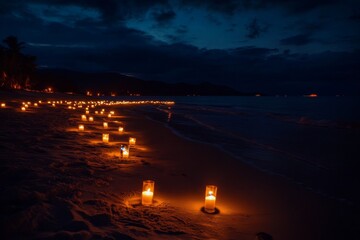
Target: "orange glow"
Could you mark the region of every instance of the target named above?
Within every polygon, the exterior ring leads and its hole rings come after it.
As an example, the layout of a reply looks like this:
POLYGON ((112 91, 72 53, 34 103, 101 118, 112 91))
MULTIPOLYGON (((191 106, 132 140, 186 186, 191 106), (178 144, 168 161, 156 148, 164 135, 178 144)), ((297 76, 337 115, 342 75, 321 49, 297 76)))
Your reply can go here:
POLYGON ((153 201, 154 190, 154 186, 155 182, 151 180, 146 180, 144 181, 143 182, 142 200, 142 205, 147 206, 151 205, 153 201))
POLYGON ((6 104, 5 103, 1 103, 1 107, 5 108, 6 106, 6 104))
POLYGON ((211 213, 215 212, 215 205, 216 199, 217 187, 213 185, 208 185, 206 186, 205 197, 205 204, 204 208, 206 212, 211 213))
POLYGON ((79 125, 79 131, 84 131, 84 125, 80 124, 82 125, 79 125))
POLYGON ((317 97, 319 96, 315 93, 311 93, 313 94, 309 94, 308 97, 317 97))
POLYGON ((131 146, 135 146, 136 142, 136 138, 130 137, 129 140, 129 145, 131 146))
POLYGON ((109 134, 105 134, 105 132, 102 136, 102 139, 104 143, 108 143, 109 141, 109 134))

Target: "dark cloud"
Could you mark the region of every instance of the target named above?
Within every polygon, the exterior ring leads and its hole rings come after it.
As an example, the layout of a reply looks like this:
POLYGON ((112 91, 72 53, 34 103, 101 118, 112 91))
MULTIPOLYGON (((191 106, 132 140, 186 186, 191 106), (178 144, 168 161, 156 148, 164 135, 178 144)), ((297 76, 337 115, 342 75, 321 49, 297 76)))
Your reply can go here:
POLYGON ((268 27, 268 25, 264 25, 260 24, 258 20, 255 17, 246 27, 246 28, 248 32, 246 36, 247 37, 251 39, 253 39, 257 38, 263 33, 267 31, 268 27))
MULTIPOLYGON (((344 0, 315 0, 317 1, 311 0, 300 0, 302 1, 296 0, 242 0, 244 1, 239 1, 239 7, 242 9, 260 9, 276 7, 280 7, 286 10, 291 13, 302 13, 316 8, 344 2, 344 0)), ((346 1, 350 1, 351 3, 351 0, 345 0, 346 1)))
MULTIPOLYGON (((254 0, 209 0, 205 1, 199 0, 181 0, 181 3, 185 5, 199 7, 203 7, 211 11, 221 12, 227 14, 233 15, 237 11, 252 10, 274 8, 274 7, 279 8, 278 7, 282 8, 291 13, 302 13, 316 8, 330 5, 338 3, 344 3, 343 0, 300 0, 254 0)), ((353 2, 350 0, 344 0, 351 3, 353 2)))
POLYGON ((176 33, 179 34, 184 34, 188 32, 188 28, 184 25, 179 26, 176 30, 176 33))
POLYGON ((68 6, 77 6, 86 9, 93 9, 98 11, 101 13, 103 21, 109 23, 115 23, 119 21, 124 21, 125 19, 137 17, 141 16, 155 6, 168 6, 168 0, 154 0, 150 1, 144 0, 105 0, 101 1, 97 0, 54 0, 50 1, 44 0, 32 0, 28 1, 24 0, 15 0, 8 4, 7 1, 0 1, 0 14, 4 12, 9 13, 22 9, 26 6, 33 4, 41 4, 45 6, 59 7, 68 6))
POLYGON ((158 25, 165 25, 172 21, 176 16, 176 13, 172 10, 162 10, 154 12, 153 13, 152 15, 154 19, 156 21, 158 25))
POLYGON ((360 10, 353 10, 353 12, 349 18, 350 20, 359 21, 360 21, 360 10))
POLYGON ((237 10, 239 5, 239 1, 233 0, 209 0, 205 1, 199 0, 180 0, 181 4, 183 5, 197 7, 203 7, 208 10, 211 11, 219 12, 232 15, 237 10))
MULTIPOLYGON (((360 53, 356 51, 346 53, 324 52, 320 54, 297 54, 292 52, 296 47, 316 43, 323 47, 332 45, 336 46, 351 45, 355 50, 359 45, 359 34, 355 31, 340 35, 326 41, 321 40, 321 32, 330 26, 316 20, 306 19, 292 15, 293 25, 287 29, 283 29, 287 37, 279 36, 281 46, 292 50, 278 50, 275 45, 267 45, 266 38, 262 39, 265 47, 238 45, 242 47, 227 49, 207 49, 193 46, 191 40, 193 29, 178 22, 177 5, 173 1, 159 0, 152 1, 142 0, 110 0, 106 1, 92 0, 56 0, 50 1, 40 0, 0 1, 0 37, 4 38, 9 35, 16 35, 20 40, 30 43, 25 50, 28 53, 38 56, 38 64, 53 67, 61 67, 84 71, 113 71, 127 73, 150 80, 198 82, 207 81, 229 85, 243 91, 260 91, 272 93, 303 93, 310 89, 334 92, 337 88, 360 93, 358 62, 360 62, 360 53), (67 6, 77 6, 85 10, 95 10, 100 14, 100 18, 86 16, 73 20, 73 24, 66 24, 62 21, 56 22, 47 21, 30 11, 27 7, 33 3, 48 5, 54 6, 43 13, 48 17, 59 16, 57 10, 67 6), (139 18, 150 15, 151 21, 160 24, 168 24, 165 28, 154 29, 167 38, 166 42, 157 40, 147 32, 127 27, 126 21, 132 18, 139 18), (293 31, 300 33, 292 36, 293 31)), ((193 0, 178 0, 188 7, 196 7, 207 10, 203 16, 212 16, 215 24, 204 24, 204 28, 215 25, 233 31, 240 29, 240 25, 231 25, 228 20, 233 17, 214 13, 233 15, 240 11, 262 9, 284 8, 289 12, 300 13, 336 2, 335 1, 255 0, 232 1, 228 0, 211 0, 207 1, 193 0)), ((267 26, 255 17, 247 27, 247 36, 252 39, 260 37, 267 30, 267 26)), ((349 28, 358 23, 346 20, 352 24, 349 28)), ((217 35, 211 41, 217 41, 217 35)), ((237 36, 244 35, 240 31, 237 36)))
POLYGON ((285 38, 280 40, 280 43, 283 45, 288 45, 299 46, 306 45, 315 41, 312 39, 310 34, 299 34, 297 35, 285 38))

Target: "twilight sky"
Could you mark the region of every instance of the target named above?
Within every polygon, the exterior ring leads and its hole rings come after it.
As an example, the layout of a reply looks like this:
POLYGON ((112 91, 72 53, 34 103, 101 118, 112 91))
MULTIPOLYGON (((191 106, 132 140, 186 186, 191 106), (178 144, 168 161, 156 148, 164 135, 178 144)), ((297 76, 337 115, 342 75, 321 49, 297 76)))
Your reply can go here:
POLYGON ((113 71, 146 79, 173 82, 201 82, 205 81, 227 85, 242 91, 263 92, 274 94, 300 94, 314 92, 321 94, 360 94, 360 1, 352 0, 215 0, 50 0, 0 0, 0 38, 4 39, 7 35, 14 35, 28 44, 24 52, 38 56, 38 65, 43 68, 65 68, 84 71, 113 71))

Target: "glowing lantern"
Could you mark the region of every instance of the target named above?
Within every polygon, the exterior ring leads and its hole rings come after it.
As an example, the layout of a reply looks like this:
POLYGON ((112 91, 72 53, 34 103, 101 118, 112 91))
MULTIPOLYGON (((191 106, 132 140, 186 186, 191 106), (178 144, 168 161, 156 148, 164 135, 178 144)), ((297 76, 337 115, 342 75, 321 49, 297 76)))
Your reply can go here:
POLYGON ((152 180, 146 180, 144 181, 143 182, 142 200, 142 205, 147 206, 151 205, 153 201, 154 190, 154 186, 155 182, 152 180))
POLYGON ((91 113, 87 110, 86 113, 87 114, 91 113))
POLYGON ((126 159, 130 158, 129 157, 129 149, 127 145, 121 145, 120 150, 120 157, 126 159))
POLYGON ((108 143, 109 141, 109 134, 105 134, 105 132, 102 136, 102 139, 104 143, 108 143))
POLYGON ((113 115, 116 113, 114 111, 110 111, 110 114, 113 115))
POLYGON ((129 145, 131 146, 135 146, 136 142, 136 138, 130 137, 129 140, 129 145))
POLYGON ((209 213, 214 213, 215 211, 215 206, 217 190, 217 186, 212 185, 208 185, 206 186, 205 197, 205 203, 204 210, 209 213))
POLYGON ((38 104, 36 103, 33 104, 35 105, 33 106, 38 107, 38 104))
POLYGON ((110 114, 108 114, 108 118, 111 118, 113 116, 110 114))
POLYGON ((92 122, 94 121, 93 117, 89 117, 89 121, 92 122))
POLYGON ((109 123, 105 122, 104 121, 103 126, 106 130, 108 128, 108 124, 109 123))
POLYGON ((26 108, 25 107, 21 107, 22 112, 23 111, 26 111, 26 108))
POLYGON ((82 115, 81 118, 82 121, 87 121, 87 119, 86 115, 82 115))
POLYGON ((123 127, 119 127, 118 130, 119 132, 123 132, 124 128, 123 127))
POLYGON ((1 107, 4 107, 2 108, 6 107, 6 104, 5 103, 1 103, 1 107))
POLYGON ((98 111, 95 111, 95 114, 98 114, 98 111))
POLYGON ((53 103, 52 106, 55 107, 56 107, 55 103, 53 103))
POLYGON ((79 125, 79 131, 84 131, 84 125, 80 124, 82 125, 79 125))

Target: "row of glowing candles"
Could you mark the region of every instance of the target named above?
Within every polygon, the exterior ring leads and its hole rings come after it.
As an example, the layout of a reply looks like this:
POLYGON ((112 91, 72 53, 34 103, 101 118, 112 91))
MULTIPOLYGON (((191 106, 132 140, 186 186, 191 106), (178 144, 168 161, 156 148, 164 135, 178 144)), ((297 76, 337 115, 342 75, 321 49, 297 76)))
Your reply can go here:
MULTIPOLYGON (((95 108, 95 106, 104 105, 110 106, 113 105, 129 105, 136 104, 134 105, 147 104, 157 104, 172 105, 176 102, 170 101, 86 101, 88 102, 82 101, 71 101, 63 100, 65 101, 60 100, 56 101, 48 101, 46 102, 56 108, 56 104, 65 104, 69 105, 68 108, 71 109, 82 108, 82 105, 89 104, 90 104, 91 108, 95 108)), ((21 111, 25 111, 30 107, 32 103, 30 102, 23 102, 21 107, 21 111)), ((41 99, 37 102, 33 103, 34 108, 35 107, 39 107, 37 106, 42 103, 41 99)), ((0 103, 0 108, 4 108, 6 107, 6 103, 2 102, 4 103, 0 103)), ((104 114, 104 113, 103 109, 99 114, 104 114)), ((111 117, 111 112, 107 117, 111 117)), ((97 110, 96 113, 97 115, 97 110)))
MULTIPOLYGON (((216 207, 217 186, 211 185, 207 185, 205 192, 205 199, 204 208, 205 212, 212 213, 216 211, 216 207)), ((147 180, 143 182, 142 200, 141 201, 143 206, 149 206, 153 204, 154 190, 155 182, 151 180, 147 180)), ((135 145, 136 141, 136 138, 130 137, 129 140, 129 147, 122 145, 120 149, 122 158, 129 158, 129 148, 135 145)), ((104 143, 109 142, 109 134, 103 132, 102 139, 104 143)), ((81 116, 82 121, 89 121, 91 122, 95 120, 90 115, 88 119, 86 115, 85 115, 81 116)), ((24 111, 28 108, 31 102, 24 103, 20 110, 24 111)), ((48 101, 48 103, 55 107, 57 103, 62 105, 62 101, 56 102, 52 102, 48 101)), ((80 123, 79 127, 79 131, 84 131, 84 125, 80 123)), ((103 126, 104 128, 108 128, 108 123, 104 121, 103 126)), ((6 103, 1 103, 0 107, 4 108, 6 107, 6 103)), ((134 104, 149 103, 145 101, 141 101, 134 104)), ((123 132, 123 127, 119 127, 119 132, 123 132)), ((111 112, 107 115, 110 117, 115 113, 111 112)), ((103 108, 100 112, 101 115, 105 113, 103 108)), ((130 102, 120 102, 120 104, 126 104, 130 102)), ((85 114, 89 114, 88 107, 85 114)), ((38 105, 38 103, 33 104, 36 108, 38 105)), ((82 108, 82 106, 78 104, 78 108, 82 108)), ((99 112, 95 110, 95 114, 99 114, 99 112)), ((97 104, 103 104, 102 101, 97 104)), ((154 101, 155 104, 160 102, 154 101)), ((71 102, 67 102, 67 104, 71 104, 71 102)), ((43 103, 40 100, 39 103, 43 103)), ((172 102, 167 104, 173 104, 172 102)), ((93 107, 94 105, 90 106, 93 107)))
MULTIPOLYGON (((204 210, 209 213, 214 213, 216 208, 215 208, 217 189, 217 187, 213 185, 206 185, 204 210)), ((154 190, 155 182, 151 180, 143 181, 142 202, 142 205, 146 206, 150 206, 153 202, 154 190)), ((129 158, 129 149, 131 146, 135 146, 136 142, 136 138, 130 137, 129 140, 129 147, 122 145, 120 149, 120 156, 124 158, 129 158)), ((102 139, 104 143, 109 142, 109 134, 103 132, 102 139)), ((87 121, 87 116, 82 114, 81 119, 83 121, 87 121)), ((79 129, 80 131, 84 131, 84 125, 80 124, 79 129)), ((108 128, 108 123, 104 121, 103 126, 105 129, 108 128)), ((123 128, 119 126, 119 131, 122 132, 123 128)), ((89 117, 89 121, 93 121, 93 117, 89 117)), ((89 114, 88 110, 85 114, 89 114)), ((110 114, 114 114, 114 112, 110 112, 110 114)), ((104 112, 104 110, 101 111, 104 112)))
MULTIPOLYGON (((205 198, 204 211, 210 213, 214 213, 216 210, 215 205, 216 207, 216 201, 217 187, 213 185, 206 185, 205 198)), ((143 183, 142 199, 141 202, 143 206, 149 206, 153 204, 154 190, 155 182, 152 180, 144 180, 143 183)), ((135 146, 136 142, 136 138, 130 137, 129 140, 129 146, 121 145, 120 152, 120 156, 123 158, 129 158, 129 151, 130 147, 135 146)), ((105 143, 109 142, 109 133, 103 133, 102 141, 105 143)), ((87 119, 87 115, 82 115, 81 118, 82 121, 93 121, 92 116, 87 119)), ((80 123, 79 128, 80 131, 84 131, 84 125, 80 123)), ((108 123, 103 121, 103 126, 106 130, 108 127, 108 123)), ((123 128, 119 126, 119 131, 122 132, 123 128)), ((115 113, 111 111, 108 117, 112 117, 110 115, 115 113)), ((85 114, 90 114, 87 110, 85 114)), ((104 108, 101 112, 103 115, 104 108)))
MULTIPOLYGON (((129 140, 129 145, 121 145, 120 150, 120 157, 123 158, 129 158, 130 147, 131 147, 135 146, 136 142, 136 138, 132 137, 130 137, 129 140)), ((106 133, 103 133, 102 136, 102 140, 104 143, 108 143, 110 138, 110 134, 106 133)), ((94 118, 90 116, 88 117, 85 115, 81 115, 81 120, 84 121, 88 121, 93 122, 94 120, 94 118)), ((79 127, 79 131, 83 131, 86 129, 85 128, 84 124, 79 124, 78 129, 79 127)), ((108 126, 108 122, 103 122, 103 125, 104 129, 108 129, 109 125, 108 126)), ((108 116, 110 119, 115 113, 114 111, 110 111, 110 112, 108 116)), ((119 127, 118 130, 119 132, 123 132, 124 130, 124 128, 123 127, 119 127)), ((90 114, 90 112, 87 107, 86 110, 86 114, 90 114)), ((102 109, 100 113, 101 114, 105 113, 105 109, 102 109)), ((99 114, 99 112, 95 110, 95 114, 99 114)))
MULTIPOLYGON (((204 211, 208 213, 215 213, 216 211, 216 202, 217 190, 217 186, 213 185, 207 185, 205 191, 205 196, 204 211)), ((155 187, 155 182, 152 180, 146 180, 144 181, 143 182, 142 195, 141 204, 145 206, 149 206, 153 204, 153 200, 155 187)))

